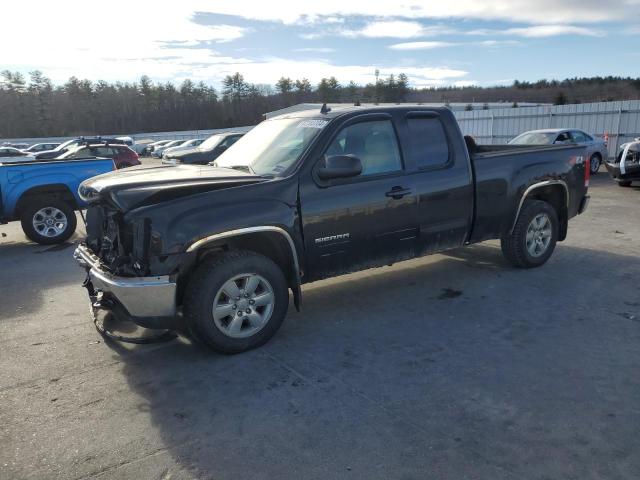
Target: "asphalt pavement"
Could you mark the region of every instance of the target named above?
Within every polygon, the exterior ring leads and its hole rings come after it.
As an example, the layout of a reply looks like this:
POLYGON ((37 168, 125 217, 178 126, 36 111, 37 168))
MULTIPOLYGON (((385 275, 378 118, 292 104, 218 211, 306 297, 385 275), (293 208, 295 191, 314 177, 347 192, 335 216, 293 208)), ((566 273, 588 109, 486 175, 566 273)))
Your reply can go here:
POLYGON ((83 235, 82 227, 68 243, 48 248, 28 242, 15 222, 0 228, 0 478, 281 479, 639 479, 640 469, 640 188, 619 188, 603 173, 592 179, 590 210, 570 222, 569 235, 544 267, 527 271, 511 268, 502 257, 497 241, 304 286, 302 313, 291 307, 281 331, 263 348, 235 356, 221 356, 181 339, 157 345, 127 345, 104 341, 91 324, 82 272, 72 258, 73 247, 83 235))

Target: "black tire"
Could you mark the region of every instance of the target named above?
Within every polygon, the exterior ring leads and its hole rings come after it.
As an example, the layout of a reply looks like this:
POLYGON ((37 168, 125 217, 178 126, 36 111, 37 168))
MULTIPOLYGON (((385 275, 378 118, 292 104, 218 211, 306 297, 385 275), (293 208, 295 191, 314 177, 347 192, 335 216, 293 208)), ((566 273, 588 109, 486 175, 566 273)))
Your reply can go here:
POLYGON ((501 240, 502 251, 506 259, 514 266, 520 268, 531 268, 541 266, 549 259, 553 252, 557 241, 559 230, 559 223, 556 211, 551 205, 543 201, 530 199, 524 202, 512 234, 505 235, 501 240), (528 227, 535 217, 542 213, 547 215, 551 224, 551 235, 549 243, 544 252, 539 256, 533 256, 527 248, 526 239, 528 227))
POLYGON ((76 230, 77 222, 74 208, 64 201, 57 198, 52 197, 48 198, 44 198, 32 201, 22 209, 20 218, 23 231, 30 240, 43 245, 49 245, 62 243, 71 237, 76 230), (48 236, 43 234, 34 227, 33 222, 36 213, 47 208, 55 208, 62 212, 66 218, 66 227, 60 234, 53 236, 48 236))
POLYGON ((218 352, 226 354, 240 353, 260 346, 267 342, 279 329, 286 315, 289 301, 287 282, 281 269, 270 259, 257 253, 246 251, 231 251, 206 259, 193 273, 186 288, 183 303, 184 317, 193 336, 218 352), (245 273, 258 274, 268 281, 273 290, 274 302, 272 313, 262 328, 252 335, 244 338, 232 338, 222 331, 214 322, 212 310, 217 293, 228 280, 245 273))
POLYGON ((618 181, 618 185, 621 187, 630 187, 632 184, 632 182, 630 181, 618 181))
POLYGON ((602 159, 600 155, 596 153, 591 156, 590 161, 590 171, 591 175, 595 175, 598 174, 600 167, 602 163, 602 159))

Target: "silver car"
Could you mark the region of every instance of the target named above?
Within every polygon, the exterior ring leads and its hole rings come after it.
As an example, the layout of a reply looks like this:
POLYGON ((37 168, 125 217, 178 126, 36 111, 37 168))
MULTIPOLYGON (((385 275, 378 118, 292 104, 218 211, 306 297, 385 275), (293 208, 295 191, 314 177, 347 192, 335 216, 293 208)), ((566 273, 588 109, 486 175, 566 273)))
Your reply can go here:
POLYGON ((575 129, 543 129, 525 132, 510 140, 507 144, 520 145, 540 145, 563 144, 574 144, 585 145, 587 149, 586 157, 590 159, 590 164, 591 174, 597 174, 603 161, 608 158, 608 152, 607 143, 601 139, 597 139, 581 130, 575 129))

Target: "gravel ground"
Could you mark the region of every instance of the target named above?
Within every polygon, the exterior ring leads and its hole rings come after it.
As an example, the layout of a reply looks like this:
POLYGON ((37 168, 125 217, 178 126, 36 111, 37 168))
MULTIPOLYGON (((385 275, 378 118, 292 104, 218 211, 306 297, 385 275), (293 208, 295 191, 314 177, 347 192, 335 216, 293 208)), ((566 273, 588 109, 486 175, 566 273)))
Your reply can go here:
POLYGON ((638 479, 640 471, 640 188, 620 189, 602 173, 592 180, 590 209, 570 223, 569 235, 544 267, 524 272, 507 266, 495 241, 305 286, 302 313, 291 310, 280 332, 263 348, 236 356, 220 356, 180 339, 165 344, 134 346, 105 342, 89 321, 87 296, 80 286, 84 275, 72 260, 73 242, 48 248, 27 242, 16 223, 0 227, 0 425, 0 478, 50 478, 381 479, 638 479))

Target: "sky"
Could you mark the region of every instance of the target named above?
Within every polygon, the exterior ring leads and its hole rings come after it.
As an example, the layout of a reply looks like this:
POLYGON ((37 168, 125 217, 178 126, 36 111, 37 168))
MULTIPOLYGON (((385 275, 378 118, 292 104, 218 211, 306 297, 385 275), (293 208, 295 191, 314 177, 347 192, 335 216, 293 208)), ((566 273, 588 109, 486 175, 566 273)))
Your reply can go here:
POLYGON ((108 2, 64 0, 3 1, 0 10, 2 14, 0 70, 41 71, 59 85, 71 76, 106 81, 135 81, 145 74, 155 81, 179 83, 187 78, 217 87, 225 76, 239 71, 250 83, 273 84, 282 76, 308 79, 315 84, 323 77, 335 76, 343 84, 353 81, 362 85, 374 81, 376 68, 383 75, 406 73, 413 87, 422 87, 511 84, 514 79, 531 81, 593 75, 640 76, 640 0, 319 0, 315 1, 185 0, 174 1, 112 0, 108 2))

